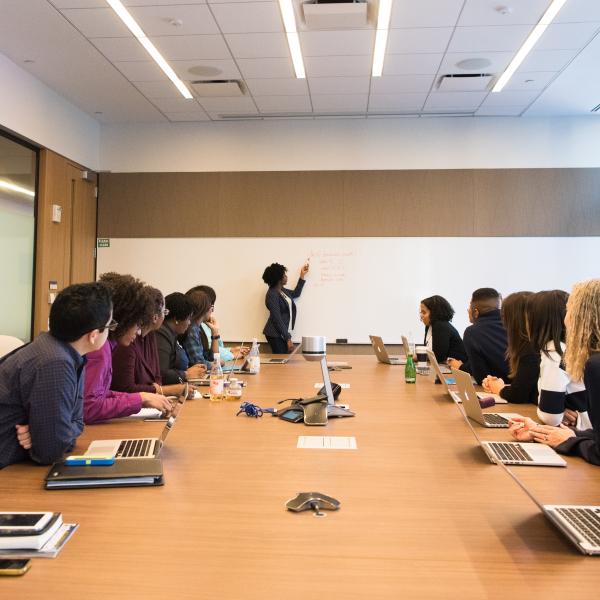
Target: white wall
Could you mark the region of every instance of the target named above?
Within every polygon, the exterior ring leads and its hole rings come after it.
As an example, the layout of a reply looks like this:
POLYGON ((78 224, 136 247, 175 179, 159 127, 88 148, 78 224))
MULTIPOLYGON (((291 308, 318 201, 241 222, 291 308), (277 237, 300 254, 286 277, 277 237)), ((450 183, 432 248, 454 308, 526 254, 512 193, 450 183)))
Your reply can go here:
POLYGON ((600 116, 552 118, 436 118, 348 119, 182 124, 124 125, 102 126, 100 160, 102 169, 125 172, 328 170, 510 168, 600 167, 600 116))
POLYGON ((2 83, 0 95, 0 125, 87 167, 94 169, 99 169, 100 123, 35 78, 0 53, 0 79, 2 83))

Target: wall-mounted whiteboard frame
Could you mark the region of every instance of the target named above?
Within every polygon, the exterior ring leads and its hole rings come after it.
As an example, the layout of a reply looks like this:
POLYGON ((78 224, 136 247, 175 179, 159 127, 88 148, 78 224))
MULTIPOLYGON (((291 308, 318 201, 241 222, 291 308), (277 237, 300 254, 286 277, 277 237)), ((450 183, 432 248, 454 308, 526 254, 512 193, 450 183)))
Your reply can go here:
POLYGON ((185 291, 196 284, 212 285, 218 294, 216 310, 225 340, 248 341, 255 337, 263 339, 262 331, 268 315, 264 302, 266 286, 261 279, 264 268, 274 261, 288 267, 289 288, 295 285, 301 265, 310 257, 311 268, 303 294, 298 301, 298 318, 294 334, 295 341, 303 335, 325 335, 330 344, 340 337, 351 343, 368 343, 370 334, 381 335, 386 343, 400 343, 400 335, 407 334, 413 341, 422 339, 423 327, 418 318, 419 301, 435 293, 446 297, 456 310, 454 324, 461 333, 468 324, 467 307, 473 290, 480 287, 495 287, 505 296, 514 291, 562 288, 569 292, 574 282, 600 275, 596 257, 600 256, 600 237, 471 238, 465 237, 361 238, 111 238, 109 248, 98 248, 97 274, 109 271, 130 273, 161 289, 165 295, 174 291, 185 291))

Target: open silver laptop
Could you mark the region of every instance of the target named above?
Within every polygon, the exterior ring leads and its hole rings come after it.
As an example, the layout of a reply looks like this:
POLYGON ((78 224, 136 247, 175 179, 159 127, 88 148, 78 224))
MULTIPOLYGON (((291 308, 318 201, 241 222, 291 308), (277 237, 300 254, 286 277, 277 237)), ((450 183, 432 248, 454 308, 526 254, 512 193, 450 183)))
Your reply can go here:
POLYGON ((500 465, 542 512, 575 546, 582 553, 588 555, 600 555, 600 506, 588 505, 560 505, 542 504, 517 476, 501 462, 500 465))
POLYGON ((403 335, 401 337, 405 357, 406 357, 411 353, 410 345, 407 337, 403 335))
POLYGON ((480 402, 472 382, 471 377, 468 373, 454 369, 452 369, 452 375, 455 380, 462 399, 462 403, 467 416, 484 427, 499 428, 508 428, 510 419, 523 416, 517 413, 496 413, 490 412, 484 413, 481 407, 480 402))
MULTIPOLYGON (((452 372, 450 368, 450 376, 447 375, 442 371, 434 353, 428 349, 427 354, 430 362, 438 378, 452 399, 457 403, 462 403, 462 395, 459 390, 452 387, 457 385, 456 379, 452 376, 452 372)), ((492 397, 494 399, 496 404, 507 404, 506 400, 497 395, 485 392, 475 392, 479 399, 492 397)))
POLYGON ((550 447, 541 443, 524 442, 484 441, 480 438, 463 408, 463 407, 457 404, 457 406, 471 431, 480 446, 484 451, 491 462, 495 464, 502 463, 506 465, 540 466, 566 467, 567 462, 550 447))
POLYGON ((157 458, 166 440, 176 421, 180 411, 187 398, 188 392, 188 385, 186 385, 182 394, 173 405, 173 410, 166 422, 159 438, 143 438, 108 440, 97 440, 92 442, 86 450, 85 455, 101 455, 112 456, 117 460, 121 460, 145 458, 157 458))
POLYGON ((260 361, 261 364, 286 364, 292 357, 294 355, 300 350, 302 344, 297 344, 292 352, 283 358, 261 358, 260 361))
POLYGON ((369 337, 376 356, 379 362, 386 364, 393 365, 406 365, 406 358, 397 356, 390 356, 387 351, 381 337, 372 335, 369 336, 369 337))

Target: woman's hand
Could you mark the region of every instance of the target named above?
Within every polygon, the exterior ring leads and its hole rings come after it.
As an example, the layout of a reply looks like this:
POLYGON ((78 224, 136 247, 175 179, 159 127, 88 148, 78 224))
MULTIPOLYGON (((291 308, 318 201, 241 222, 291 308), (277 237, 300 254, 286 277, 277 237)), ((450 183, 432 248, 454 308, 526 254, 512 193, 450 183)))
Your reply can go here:
POLYGON ((245 357, 248 353, 250 349, 248 347, 242 346, 238 346, 240 347, 234 347, 230 349, 232 353, 234 360, 237 360, 245 357))
POLYGON ((25 450, 29 450, 32 446, 31 438, 28 425, 20 425, 15 425, 17 437, 19 443, 25 450))
POLYGON ((186 370, 187 379, 198 379, 202 377, 206 373, 207 369, 204 364, 196 364, 186 370))
POLYGON ((572 427, 576 426, 579 414, 577 411, 568 408, 564 410, 563 419, 562 423, 567 426, 572 427))
POLYGON ((530 430, 533 436, 533 439, 537 442, 545 444, 553 448, 555 448, 571 437, 575 437, 575 432, 571 429, 562 424, 557 427, 536 424, 536 426, 531 428, 530 430))
POLYGON ((300 278, 303 279, 304 279, 309 270, 310 267, 308 262, 306 262, 302 267, 300 273, 300 278))
POLYGON ((456 370, 459 370, 463 363, 463 362, 457 359, 452 358, 448 358, 446 362, 448 366, 456 370))
POLYGON ((142 401, 142 406, 145 408, 155 408, 161 411, 162 413, 167 415, 171 413, 172 409, 171 402, 163 395, 144 392, 141 393, 142 401))
POLYGON ((212 335, 218 335, 219 331, 219 328, 217 320, 214 313, 212 313, 210 317, 205 321, 208 326, 211 330, 212 335))
POLYGON ((514 439, 523 442, 529 442, 534 441, 534 438, 532 428, 537 427, 537 423, 531 419, 526 417, 515 417, 510 419, 509 424, 509 431, 514 439))
POLYGON ((294 349, 294 345, 292 340, 291 338, 287 340, 287 351, 291 353, 294 349))
POLYGON ((495 377, 491 376, 487 376, 482 382, 482 386, 486 392, 493 393, 491 394, 499 395, 500 392, 506 385, 502 379, 495 377))

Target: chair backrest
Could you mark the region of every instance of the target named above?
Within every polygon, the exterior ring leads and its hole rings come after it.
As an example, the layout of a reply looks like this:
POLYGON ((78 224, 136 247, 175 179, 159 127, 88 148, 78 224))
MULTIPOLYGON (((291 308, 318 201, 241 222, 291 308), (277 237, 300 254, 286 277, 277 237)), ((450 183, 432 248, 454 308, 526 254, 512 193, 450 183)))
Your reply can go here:
POLYGON ((4 356, 10 352, 23 345, 23 341, 18 338, 12 336, 4 335, 0 335, 0 358, 4 356))

